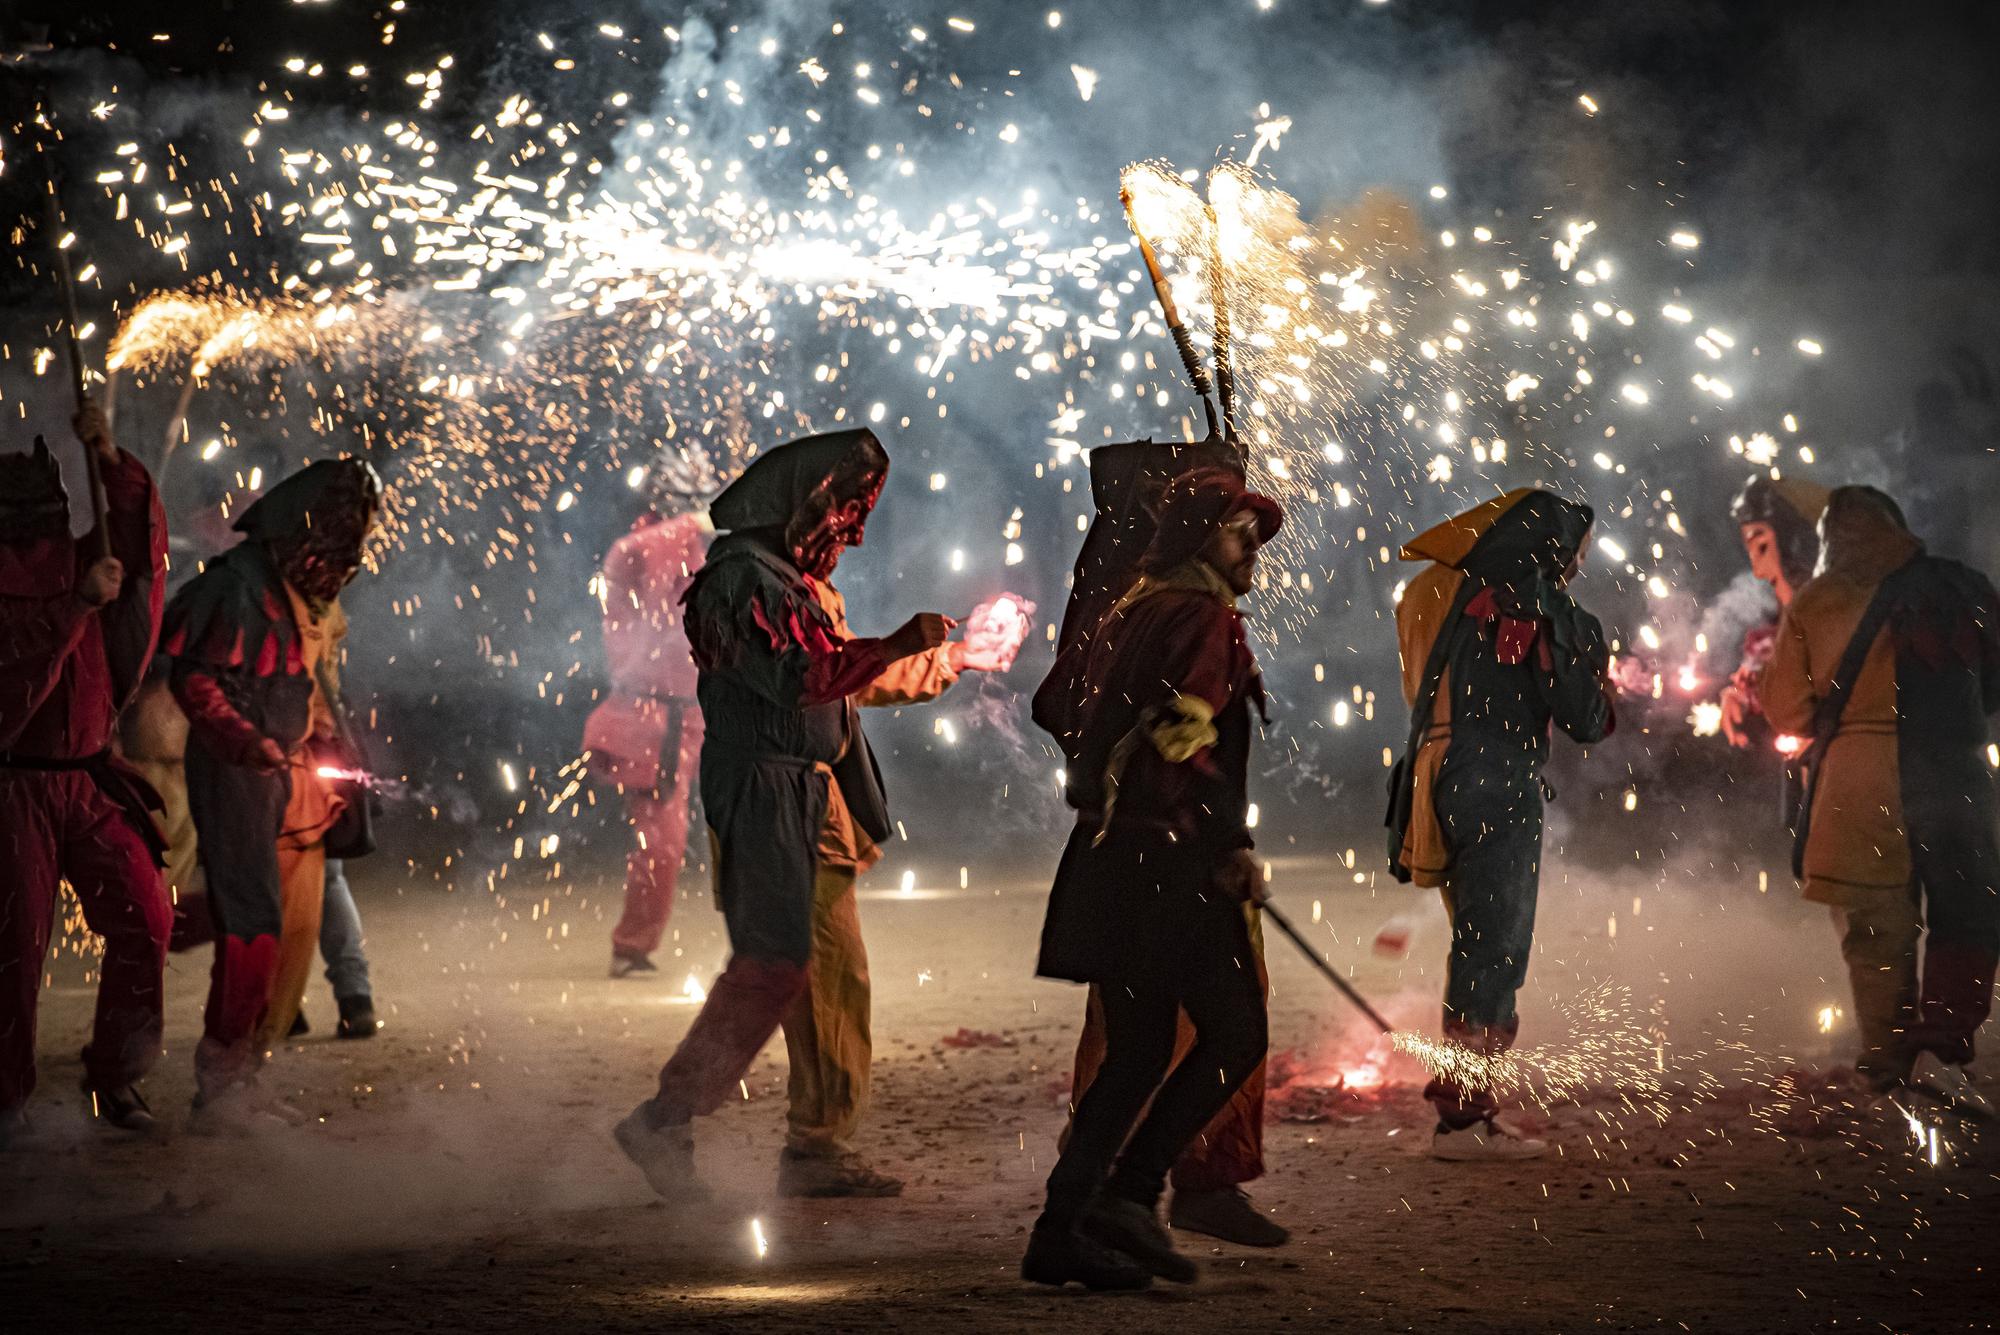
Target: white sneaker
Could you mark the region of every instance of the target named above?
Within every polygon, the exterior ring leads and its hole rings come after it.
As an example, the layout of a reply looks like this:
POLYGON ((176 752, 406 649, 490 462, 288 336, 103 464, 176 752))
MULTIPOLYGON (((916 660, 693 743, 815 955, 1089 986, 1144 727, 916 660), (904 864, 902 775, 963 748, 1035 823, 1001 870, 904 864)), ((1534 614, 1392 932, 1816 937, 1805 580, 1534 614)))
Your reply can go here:
POLYGON ((648 1101, 640 1104, 613 1129, 614 1138, 623 1152, 644 1174, 648 1183, 660 1197, 675 1200, 703 1200, 708 1194, 695 1171, 695 1148, 692 1127, 688 1124, 655 1128, 647 1122, 648 1101))
POLYGON ((1490 1119, 1454 1131, 1441 1123, 1433 1133, 1431 1156, 1442 1161, 1467 1162, 1517 1161, 1540 1157, 1548 1149, 1546 1141, 1529 1136, 1490 1119))
POLYGON ((1933 1053, 1925 1051, 1917 1060, 1908 1079, 1909 1086, 1915 1091, 1941 1103, 1960 1115, 1986 1121, 2000 1121, 2000 1110, 1972 1081, 1964 1067, 1945 1062, 1933 1053))

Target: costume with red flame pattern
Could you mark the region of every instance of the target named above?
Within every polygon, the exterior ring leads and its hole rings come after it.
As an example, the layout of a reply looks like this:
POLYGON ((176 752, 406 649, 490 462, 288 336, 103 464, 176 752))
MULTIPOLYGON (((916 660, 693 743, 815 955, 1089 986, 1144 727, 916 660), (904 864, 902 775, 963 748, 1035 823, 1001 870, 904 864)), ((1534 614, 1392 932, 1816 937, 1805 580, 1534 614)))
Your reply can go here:
POLYGON ((700 759, 701 788, 715 856, 717 894, 733 952, 682 1043, 660 1072, 658 1093, 636 1113, 651 1131, 679 1126, 720 1106, 769 1037, 793 1013, 821 962, 866 984, 856 921, 833 924, 841 938, 853 937, 853 964, 829 956, 829 912, 843 896, 828 890, 826 846, 831 836, 851 837, 864 852, 891 832, 880 775, 857 715, 855 697, 902 660, 936 651, 951 623, 943 617, 919 617, 888 638, 849 638, 834 594, 825 584, 845 547, 859 545, 889 466, 886 453, 872 431, 856 430, 806 438, 764 453, 714 501, 709 513, 721 536, 682 601, 706 731, 700 759))
POLYGON ((191 728, 185 761, 189 801, 217 942, 202 1040, 195 1051, 199 1104, 206 1106, 252 1080, 268 1045, 284 1036, 295 1016, 317 939, 325 882, 325 834, 339 816, 342 797, 317 772, 320 761, 307 743, 334 730, 321 678, 345 625, 335 595, 360 569, 364 542, 381 503, 381 483, 360 460, 323 460, 287 477, 247 509, 234 526, 246 536, 179 591, 168 608, 160 649, 171 661, 169 682, 191 728))

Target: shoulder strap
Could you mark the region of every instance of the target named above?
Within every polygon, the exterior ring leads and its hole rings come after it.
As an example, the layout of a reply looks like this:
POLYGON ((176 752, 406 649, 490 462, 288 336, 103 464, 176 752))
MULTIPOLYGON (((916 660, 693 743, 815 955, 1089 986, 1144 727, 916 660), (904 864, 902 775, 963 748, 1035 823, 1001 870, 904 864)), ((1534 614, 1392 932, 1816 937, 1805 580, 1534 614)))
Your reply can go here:
POLYGON ((1810 831, 1812 809, 1823 765, 1819 763, 1838 730, 1848 701, 1871 648, 1883 630, 1904 588, 1903 574, 1910 569, 1913 562, 1886 576, 1878 585, 1839 660, 1825 696, 1817 703, 1813 718, 1813 736, 1797 761, 1805 770, 1805 784, 1797 814, 1792 861, 1795 879, 1804 880, 1804 859, 1810 831))
POLYGON ((1485 585, 1469 577, 1462 581, 1431 646, 1412 711, 1406 754, 1414 756, 1430 727, 1436 698, 1450 655, 1453 640, 1462 622, 1465 608, 1485 585))
POLYGON ((1899 570, 1884 578, 1878 586, 1844 650, 1829 684, 1828 692, 1819 702, 1814 711, 1812 747, 1822 749, 1837 731, 1847 703, 1870 650, 1887 622, 1902 586, 1899 570))
POLYGON ((1384 824, 1392 831, 1391 861, 1393 865, 1412 811, 1415 779, 1415 760, 1430 726, 1435 701, 1466 606, 1485 584, 1468 577, 1463 579, 1431 645, 1411 713, 1410 730, 1402 758, 1392 770, 1390 795, 1384 824))

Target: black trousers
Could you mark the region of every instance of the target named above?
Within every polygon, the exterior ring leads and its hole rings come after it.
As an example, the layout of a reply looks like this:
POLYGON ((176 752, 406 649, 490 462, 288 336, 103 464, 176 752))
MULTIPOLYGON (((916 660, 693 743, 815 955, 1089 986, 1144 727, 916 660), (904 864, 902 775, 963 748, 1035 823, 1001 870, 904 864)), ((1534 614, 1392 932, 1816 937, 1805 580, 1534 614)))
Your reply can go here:
POLYGON ((1171 1166, 1264 1059, 1268 1043, 1267 1011, 1242 909, 1205 884, 1205 876, 1186 886, 1185 927, 1143 976, 1099 985, 1105 1023, 1106 1053, 1102 1067, 1075 1108, 1068 1142, 1048 1180, 1048 1204, 1040 1226, 1068 1228, 1100 1189, 1149 1206, 1157 1201, 1171 1166), (1169 1075, 1180 1013, 1185 1011, 1196 1033, 1195 1044, 1169 1075))

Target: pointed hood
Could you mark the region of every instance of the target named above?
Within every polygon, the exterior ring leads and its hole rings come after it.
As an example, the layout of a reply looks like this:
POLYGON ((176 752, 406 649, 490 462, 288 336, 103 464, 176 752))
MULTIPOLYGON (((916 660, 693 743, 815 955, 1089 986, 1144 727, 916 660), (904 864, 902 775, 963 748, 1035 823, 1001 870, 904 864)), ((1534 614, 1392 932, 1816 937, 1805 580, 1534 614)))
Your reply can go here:
POLYGON ((1513 583, 1537 572, 1552 578, 1561 574, 1578 551, 1595 517, 1591 508, 1537 488, 1517 488, 1432 527, 1404 545, 1399 554, 1403 561, 1433 561, 1493 584, 1513 583))
POLYGON ((717 529, 725 532, 787 527, 803 510, 818 485, 845 469, 869 469, 885 477, 890 463, 883 445, 871 430, 857 429, 810 436, 777 446, 756 458, 710 505, 709 516, 717 529))
POLYGON ((1844 486, 1833 490, 1820 520, 1821 548, 1815 576, 1830 574, 1861 580, 1878 581, 1924 552, 1923 544, 1910 532, 1899 506, 1887 494, 1868 486, 1844 486))
POLYGON ((309 526, 308 517, 327 505, 369 510, 379 504, 383 489, 381 481, 371 466, 358 458, 316 460, 278 482, 245 510, 232 527, 253 539, 264 541, 283 541, 302 537, 309 526))

